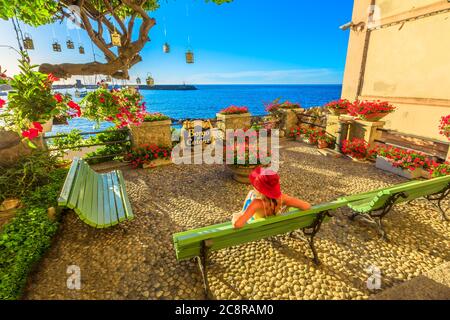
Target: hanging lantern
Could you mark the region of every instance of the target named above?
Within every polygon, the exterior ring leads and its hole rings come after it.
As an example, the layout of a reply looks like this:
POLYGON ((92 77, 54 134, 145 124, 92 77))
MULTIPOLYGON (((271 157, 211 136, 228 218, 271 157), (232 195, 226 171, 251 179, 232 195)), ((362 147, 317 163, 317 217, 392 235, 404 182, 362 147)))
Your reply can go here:
POLYGON ((166 53, 170 53, 170 45, 166 42, 163 46, 163 52, 166 53))
POLYGON ((114 30, 114 31, 111 35, 111 42, 113 46, 117 46, 120 47, 121 45, 121 39, 120 34, 116 32, 116 30, 114 30))
POLYGON ((68 50, 69 49, 74 49, 74 42, 70 39, 72 38, 67 38, 66 45, 68 50))
POLYGON ((61 46, 57 40, 54 40, 54 42, 52 44, 53 51, 57 52, 61 52, 61 46))
POLYGON ((146 84, 149 86, 154 86, 154 79, 150 76, 148 76, 146 80, 146 84))
POLYGON ((23 40, 23 44, 25 49, 30 50, 34 50, 34 44, 33 39, 32 39, 30 34, 26 33, 24 34, 25 38, 23 40))
POLYGON ((111 82, 112 80, 111 76, 109 75, 107 75, 106 78, 106 82, 111 82))
POLYGON ((186 63, 189 64, 193 64, 194 62, 194 55, 193 51, 189 50, 187 50, 185 56, 186 54, 186 63))
POLYGON ((80 54, 85 54, 85 50, 83 46, 81 44, 78 49, 80 54))
POLYGON ((141 84, 141 80, 138 76, 136 79, 136 83, 139 84, 141 84))

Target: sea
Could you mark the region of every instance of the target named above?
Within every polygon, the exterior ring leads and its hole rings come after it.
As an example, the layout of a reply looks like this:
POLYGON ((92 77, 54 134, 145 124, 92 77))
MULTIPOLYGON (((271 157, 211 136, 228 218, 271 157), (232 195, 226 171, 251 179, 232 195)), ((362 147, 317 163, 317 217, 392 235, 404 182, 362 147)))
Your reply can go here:
MULTIPOLYGON (((217 112, 231 105, 242 106, 247 106, 253 115, 267 115, 264 105, 278 98, 282 101, 287 100, 300 103, 302 107, 307 108, 323 105, 330 101, 340 98, 342 85, 197 85, 198 90, 187 91, 167 90, 141 90, 148 111, 164 113, 174 119, 203 119, 214 118, 217 112)), ((111 126, 110 122, 101 123, 99 127, 93 122, 82 118, 69 119, 69 125, 55 125, 47 135, 52 135, 61 132, 69 132, 75 128, 84 132, 103 130, 111 126)), ((74 89, 68 89, 68 93, 74 94, 74 89)), ((67 92, 63 88, 62 92, 67 92)))

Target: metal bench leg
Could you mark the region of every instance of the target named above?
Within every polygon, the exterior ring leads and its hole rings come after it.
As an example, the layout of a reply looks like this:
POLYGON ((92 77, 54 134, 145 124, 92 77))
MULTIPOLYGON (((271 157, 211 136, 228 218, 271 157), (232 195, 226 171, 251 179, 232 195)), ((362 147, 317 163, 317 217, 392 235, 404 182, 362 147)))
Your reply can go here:
POLYGON ((447 215, 447 214, 446 210, 442 207, 442 202, 450 193, 450 183, 449 186, 441 192, 437 194, 433 195, 426 196, 425 199, 429 201, 437 210, 437 211, 441 213, 443 222, 444 221, 450 221, 450 219, 447 215))
POLYGON ((329 212, 327 211, 325 212, 320 212, 311 227, 302 230, 304 234, 308 239, 309 245, 311 250, 313 254, 313 260, 316 265, 320 265, 320 261, 314 244, 314 238, 317 233, 320 229, 322 223, 326 216, 330 216, 329 212))
POLYGON ((198 265, 202 276, 205 299, 208 300, 210 299, 210 291, 208 279, 207 274, 208 254, 208 248, 205 242, 206 241, 202 241, 201 255, 196 257, 197 259, 198 265))

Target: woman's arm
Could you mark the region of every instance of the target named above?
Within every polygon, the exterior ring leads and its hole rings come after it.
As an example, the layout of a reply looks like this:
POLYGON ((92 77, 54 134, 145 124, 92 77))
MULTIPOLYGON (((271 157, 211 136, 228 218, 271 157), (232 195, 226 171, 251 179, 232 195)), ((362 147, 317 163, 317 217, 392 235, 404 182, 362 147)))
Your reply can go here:
POLYGON ((285 205, 289 207, 294 207, 306 211, 304 210, 308 210, 311 208, 311 204, 302 200, 292 197, 291 197, 287 195, 283 195, 283 196, 282 200, 285 205))
POLYGON ((252 202, 248 207, 243 213, 235 214, 232 219, 232 224, 234 228, 242 228, 247 222, 255 213, 258 210, 263 208, 263 205, 261 200, 257 199, 252 201, 252 202))

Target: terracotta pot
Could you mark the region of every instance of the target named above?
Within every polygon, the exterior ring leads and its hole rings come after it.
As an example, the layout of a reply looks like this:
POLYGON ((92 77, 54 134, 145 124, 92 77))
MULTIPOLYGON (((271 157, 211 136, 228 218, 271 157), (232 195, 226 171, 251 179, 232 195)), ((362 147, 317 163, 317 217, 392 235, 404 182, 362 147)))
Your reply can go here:
POLYGON ((228 168, 232 171, 233 175, 233 179, 238 182, 244 184, 250 184, 249 176, 252 171, 258 166, 256 165, 247 166, 237 165, 227 165, 228 168))
POLYGON ((324 149, 328 147, 328 143, 326 141, 320 140, 318 142, 318 148, 320 149, 324 149))

